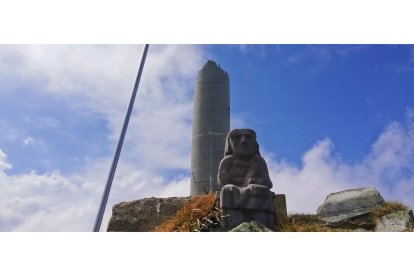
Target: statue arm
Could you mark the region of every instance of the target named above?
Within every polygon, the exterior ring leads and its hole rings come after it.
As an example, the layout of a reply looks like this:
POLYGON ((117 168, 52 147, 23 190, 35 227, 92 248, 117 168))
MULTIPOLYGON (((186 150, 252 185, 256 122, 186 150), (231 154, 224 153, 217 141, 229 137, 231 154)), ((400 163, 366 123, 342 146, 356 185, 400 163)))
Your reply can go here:
POLYGON ((257 180, 257 184, 265 186, 269 188, 270 190, 273 186, 273 185, 270 178, 266 162, 265 161, 261 156, 260 158, 260 171, 259 176, 257 180))
POLYGON ((228 184, 231 184, 230 169, 230 158, 226 158, 222 160, 219 166, 218 177, 218 184, 220 188, 228 184))

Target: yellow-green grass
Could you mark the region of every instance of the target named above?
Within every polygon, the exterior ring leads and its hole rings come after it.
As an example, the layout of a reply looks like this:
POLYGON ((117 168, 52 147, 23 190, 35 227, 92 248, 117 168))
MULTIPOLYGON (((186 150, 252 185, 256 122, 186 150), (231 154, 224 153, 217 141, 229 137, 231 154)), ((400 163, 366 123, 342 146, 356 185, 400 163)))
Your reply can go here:
POLYGON ((215 206, 216 196, 213 192, 212 194, 197 196, 192 199, 181 208, 177 212, 175 216, 167 220, 156 228, 154 232, 191 232, 202 231, 205 229, 211 228, 218 227, 220 223, 220 212, 215 206))
POLYGON ((278 226, 277 231, 286 232, 347 232, 352 231, 351 229, 341 228, 336 228, 328 227, 317 215, 309 214, 305 214, 293 214, 289 215, 286 221, 278 226))
POLYGON ((408 210, 409 208, 403 204, 398 202, 392 201, 388 201, 376 208, 372 211, 372 215, 375 220, 377 221, 384 216, 395 212, 400 211, 408 210))
MULTIPOLYGON (((211 194, 198 196, 193 198, 180 209, 177 212, 175 216, 169 219, 160 225, 154 230, 157 232, 185 232, 202 231, 209 228, 215 228, 220 227, 220 212, 215 204, 217 199, 216 194, 212 193, 211 194)), ((316 214, 302 214, 290 214, 285 222, 280 224, 277 228, 272 230, 283 232, 349 232, 354 230, 349 228, 328 227, 316 214)), ((372 218, 377 223, 381 217, 398 211, 410 209, 408 207, 398 202, 389 201, 374 209, 371 214, 372 218)))

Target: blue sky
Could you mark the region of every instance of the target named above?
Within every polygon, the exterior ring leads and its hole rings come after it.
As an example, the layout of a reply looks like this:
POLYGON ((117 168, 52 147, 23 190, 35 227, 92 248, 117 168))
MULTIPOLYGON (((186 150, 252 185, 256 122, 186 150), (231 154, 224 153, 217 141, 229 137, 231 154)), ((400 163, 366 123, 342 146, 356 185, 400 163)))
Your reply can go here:
POLYGON ((414 58, 413 47, 397 45, 261 45, 259 46, 243 46, 244 51, 237 51, 233 48, 218 46, 212 48, 223 68, 227 68, 231 75, 232 112, 246 119, 258 132, 265 134, 261 138, 268 150, 291 162, 298 163, 303 152, 317 140, 328 136, 335 141, 336 149, 346 161, 356 161, 369 152, 369 146, 375 141, 376 137, 387 124, 394 120, 403 121, 407 108, 414 106, 414 58))
MULTIPOLYGON (((231 113, 232 127, 248 127, 256 130, 262 152, 268 163, 275 192, 287 194, 288 211, 314 213, 328 193, 350 188, 375 186, 387 200, 400 200, 413 207, 414 187, 414 46, 410 45, 152 45, 150 50, 102 228, 106 228, 112 205, 118 202, 152 196, 184 196, 189 194, 189 175, 191 144, 192 97, 196 73, 209 58, 215 61, 230 74, 231 113)), ((92 227, 133 84, 141 51, 141 45, 0 45, 0 181, 0 231, 89 231, 92 227)))

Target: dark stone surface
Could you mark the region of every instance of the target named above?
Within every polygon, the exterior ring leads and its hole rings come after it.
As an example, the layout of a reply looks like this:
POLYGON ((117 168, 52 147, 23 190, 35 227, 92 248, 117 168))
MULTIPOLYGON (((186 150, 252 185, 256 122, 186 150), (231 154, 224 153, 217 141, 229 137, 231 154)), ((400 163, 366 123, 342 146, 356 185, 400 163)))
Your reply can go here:
POLYGON ((244 222, 254 221, 258 221, 271 228, 275 227, 274 217, 273 194, 270 190, 273 185, 270 179, 267 167, 265 160, 261 157, 258 144, 256 140, 256 133, 250 129, 235 129, 229 133, 226 140, 225 155, 219 166, 218 179, 218 184, 221 189, 220 198, 220 206, 222 214, 222 223, 223 227, 227 227, 236 226, 244 222))
POLYGON ((267 187, 255 184, 251 184, 246 187, 241 187, 241 188, 231 184, 228 184, 223 187, 220 198, 221 199, 220 204, 221 208, 243 208, 249 210, 258 210, 267 211, 273 209, 273 200, 272 202, 273 195, 267 187))
POLYGON ((180 209, 184 204, 190 200, 190 197, 156 198, 153 197, 129 202, 122 202, 113 206, 112 211, 112 216, 108 224, 107 231, 126 232, 141 232, 152 231, 159 225, 167 219, 175 215, 178 209, 180 209))
POLYGON ((239 187, 245 187, 250 184, 255 184, 264 186, 269 189, 273 186, 269 176, 268 169, 265 160, 261 157, 258 144, 256 140, 256 135, 254 131, 250 129, 235 129, 228 134, 225 147, 225 156, 221 162, 219 168, 218 179, 218 183, 221 189, 228 184, 232 184, 239 187))

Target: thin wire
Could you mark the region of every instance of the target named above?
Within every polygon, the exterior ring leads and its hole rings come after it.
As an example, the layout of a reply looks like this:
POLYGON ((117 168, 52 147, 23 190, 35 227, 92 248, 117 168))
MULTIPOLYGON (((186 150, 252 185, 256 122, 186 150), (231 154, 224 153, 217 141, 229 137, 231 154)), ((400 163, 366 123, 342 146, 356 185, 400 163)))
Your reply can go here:
POLYGON ((102 220, 104 214, 110 191, 114 177, 124 140, 129 121, 132 111, 138 88, 143 70, 149 46, 149 44, 145 44, 144 48, 142 53, 141 60, 136 79, 133 89, 128 108, 125 117, 122 129, 114 157, 108 177, 104 192, 101 201, 100 206, 96 218, 93 230, 95 232, 99 232, 102 220))

